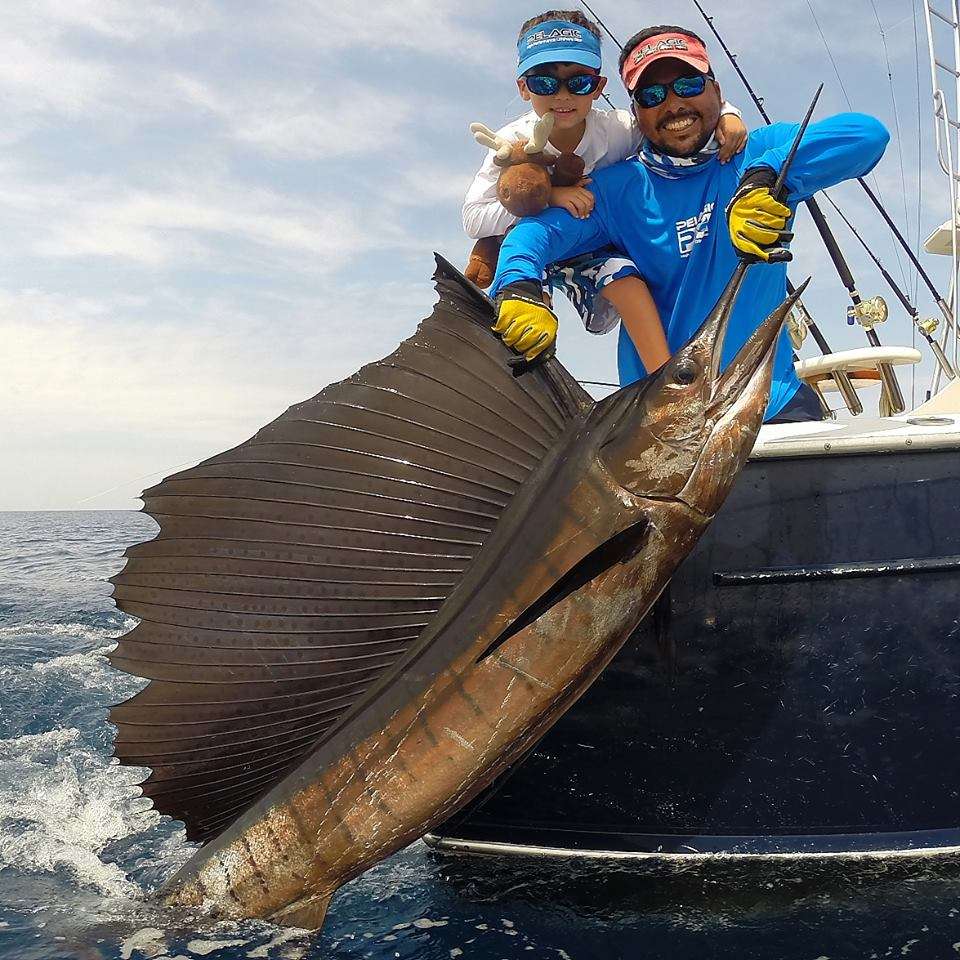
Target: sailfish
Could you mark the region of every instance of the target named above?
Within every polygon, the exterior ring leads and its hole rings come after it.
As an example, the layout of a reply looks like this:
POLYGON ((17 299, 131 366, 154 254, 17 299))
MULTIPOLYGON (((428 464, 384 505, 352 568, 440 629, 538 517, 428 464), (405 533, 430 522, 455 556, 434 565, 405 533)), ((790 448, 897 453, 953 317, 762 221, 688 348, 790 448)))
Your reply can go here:
POLYGON ((115 667, 151 681, 140 693, 111 711, 121 763, 152 768, 142 788, 158 810, 185 823, 188 837, 204 845, 159 891, 165 904, 319 929, 333 893, 343 884, 444 821, 528 750, 587 689, 641 621, 718 510, 752 449, 767 404, 774 348, 782 322, 799 292, 763 322, 721 373, 723 335, 744 273, 739 269, 696 335, 655 374, 595 403, 555 358, 518 376, 507 364, 511 353, 493 332, 494 306, 483 293, 438 256, 436 309, 394 353, 291 408, 244 443, 164 480, 143 494, 144 508, 160 525, 155 539, 127 549, 125 569, 113 579, 117 605, 140 620, 110 656, 115 667))

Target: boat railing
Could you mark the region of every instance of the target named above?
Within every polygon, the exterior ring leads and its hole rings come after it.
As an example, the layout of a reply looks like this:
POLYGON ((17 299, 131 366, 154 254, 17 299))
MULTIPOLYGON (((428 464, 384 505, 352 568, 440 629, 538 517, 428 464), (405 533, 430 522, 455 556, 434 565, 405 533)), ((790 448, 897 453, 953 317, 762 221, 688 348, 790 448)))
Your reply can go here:
MULTIPOLYGON (((950 253, 951 263, 948 302, 951 314, 956 316, 957 281, 960 264, 960 244, 958 240, 958 213, 960 201, 960 118, 960 11, 960 0, 946 0, 948 10, 945 14, 933 0, 928 0, 924 5, 933 96, 935 138, 938 161, 949 182, 951 219, 937 233, 949 238, 949 249, 943 243, 934 250, 934 235, 926 245, 930 252, 950 253)), ((960 335, 954 326, 952 351, 954 368, 960 355, 960 335)), ((942 347, 947 348, 951 332, 948 324, 943 331, 942 347)), ((938 369, 933 386, 935 393, 940 386, 940 370, 938 369)))

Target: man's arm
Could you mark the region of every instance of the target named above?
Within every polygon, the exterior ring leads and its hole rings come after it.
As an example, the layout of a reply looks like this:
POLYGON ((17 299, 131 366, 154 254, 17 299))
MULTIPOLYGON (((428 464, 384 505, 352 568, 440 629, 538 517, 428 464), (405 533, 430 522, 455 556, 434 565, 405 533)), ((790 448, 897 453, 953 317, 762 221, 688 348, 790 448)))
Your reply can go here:
POLYGON ((549 208, 536 217, 522 219, 507 235, 501 248, 497 271, 489 293, 495 297, 503 287, 521 281, 533 281, 540 283, 545 268, 551 263, 600 248, 610 242, 604 225, 596 210, 587 219, 579 219, 558 208, 549 208))
MULTIPOLYGON (((845 180, 863 176, 870 172, 881 158, 889 140, 889 133, 879 121, 865 114, 843 113, 808 126, 786 179, 789 205, 793 205, 845 180)), ((744 164, 744 179, 751 170, 766 167, 778 174, 797 134, 800 125, 779 123, 751 132, 744 164)))

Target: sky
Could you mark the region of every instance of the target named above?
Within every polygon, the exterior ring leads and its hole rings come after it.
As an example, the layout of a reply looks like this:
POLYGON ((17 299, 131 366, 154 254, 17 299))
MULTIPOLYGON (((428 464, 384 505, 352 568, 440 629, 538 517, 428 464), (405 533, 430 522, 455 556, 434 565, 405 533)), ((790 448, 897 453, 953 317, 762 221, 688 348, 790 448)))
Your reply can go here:
MULTIPOLYGON (((433 250, 462 266, 471 246, 460 226, 460 204, 483 154, 466 129, 475 120, 496 128, 524 111, 513 81, 518 24, 543 9, 529 2, 446 0, 164 0, 4 0, 0 54, 0 510, 137 509, 139 491, 172 472, 241 442, 281 411, 393 350, 433 308, 433 250)), ((774 119, 799 120, 819 82, 826 83, 818 117, 853 106, 883 119, 896 138, 876 173, 876 185, 913 243, 948 217, 947 185, 933 154, 932 112, 921 5, 919 74, 911 0, 738 0, 705 4, 774 119)), ((815 276, 807 303, 836 349, 862 345, 863 332, 845 327, 846 298, 805 212, 798 217, 794 279, 815 276)), ((558 356, 582 380, 615 380, 616 336, 592 337, 564 310, 558 356)), ((705 35, 724 91, 754 127, 759 117, 690 0, 675 0, 668 18, 705 35)), ((901 277, 896 251, 860 190, 846 184, 832 192, 897 279, 901 277)), ((665 18, 661 6, 648 0, 624 5, 597 0, 590 5, 618 40, 665 18)), ((864 296, 889 292, 841 223, 835 225, 864 296)), ((884 343, 911 344, 911 328, 899 310, 879 333, 884 343)), ((604 55, 615 105, 628 102, 616 77, 617 46, 605 39, 604 55)), ((925 257, 928 271, 945 284, 946 258, 925 257)), ((926 363, 915 381, 918 401, 928 382, 926 363)), ((921 312, 933 309, 921 290, 921 312)))

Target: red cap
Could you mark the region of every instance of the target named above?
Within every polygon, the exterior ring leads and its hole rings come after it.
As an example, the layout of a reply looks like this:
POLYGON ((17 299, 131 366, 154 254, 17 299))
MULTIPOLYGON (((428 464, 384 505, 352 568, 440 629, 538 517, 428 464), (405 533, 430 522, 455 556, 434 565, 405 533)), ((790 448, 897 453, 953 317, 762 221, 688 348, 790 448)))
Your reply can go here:
POLYGON ((701 73, 709 73, 710 63, 705 46, 698 40, 685 34, 665 33, 650 37, 637 45, 624 60, 621 75, 627 90, 632 92, 637 86, 641 76, 653 63, 663 59, 676 59, 685 62, 701 73))

